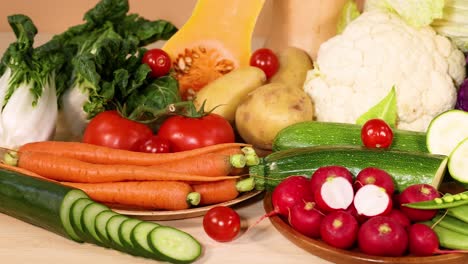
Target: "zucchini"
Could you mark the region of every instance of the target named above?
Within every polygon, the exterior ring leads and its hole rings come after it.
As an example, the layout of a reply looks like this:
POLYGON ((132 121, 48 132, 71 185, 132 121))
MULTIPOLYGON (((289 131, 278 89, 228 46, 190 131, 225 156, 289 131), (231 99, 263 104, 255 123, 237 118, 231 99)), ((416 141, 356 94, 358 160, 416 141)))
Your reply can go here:
POLYGON ((154 229, 159 226, 159 224, 151 222, 141 222, 134 227, 131 234, 131 241, 134 246, 136 249, 135 250, 145 257, 154 258, 158 260, 162 260, 162 256, 154 256, 154 251, 150 248, 148 238, 150 232, 154 229))
MULTIPOLYGON (((343 145, 362 146, 361 135, 361 126, 354 124, 310 121, 306 121, 291 125, 281 130, 277 135, 274 140, 272 148, 275 151, 297 148, 317 146, 339 146, 343 145)), ((391 148, 389 149, 393 150, 417 152, 428 152, 426 144, 426 134, 421 132, 393 129, 394 136, 391 148)))
POLYGON ((292 175, 302 175, 309 177, 319 168, 323 166, 338 165, 346 167, 355 175, 361 170, 367 167, 377 167, 387 171, 394 178, 396 185, 396 190, 401 191, 410 185, 418 183, 426 183, 438 188, 446 171, 447 157, 442 155, 435 155, 427 153, 396 151, 347 146, 322 146, 320 147, 307 147, 274 152, 260 159, 260 164, 249 167, 249 173, 256 181, 255 185, 257 190, 271 190, 285 178, 292 175))
POLYGON ((464 140, 459 143, 451 153, 449 157, 448 164, 448 170, 452 178, 462 183, 468 183, 468 136, 464 140))
POLYGON ((111 240, 106 227, 108 222, 111 217, 118 215, 119 214, 111 210, 105 210, 97 214, 95 221, 95 227, 96 233, 101 240, 103 244, 109 247, 110 247, 114 246, 111 240))
POLYGON ((436 154, 449 155, 461 141, 468 137, 468 112, 460 110, 449 110, 440 114, 433 119, 429 125, 427 131, 427 143, 426 143, 430 153, 436 154))
POLYGON ((114 246, 115 245, 118 248, 124 248, 124 245, 119 236, 119 229, 121 225, 125 220, 129 219, 128 217, 119 214, 112 216, 108 221, 106 226, 106 230, 110 240, 114 246))
POLYGON ((83 227, 84 233, 86 236, 86 241, 94 243, 98 245, 105 246, 102 239, 99 236, 96 231, 96 227, 95 222, 98 214, 104 211, 111 210, 106 206, 99 203, 93 202, 85 207, 81 214, 81 224, 83 227))
POLYGON ((49 181, 24 175, 20 173, 2 169, 0 169, 0 212, 45 229, 78 242, 82 242, 83 238, 79 236, 73 227, 70 220, 70 210, 75 201, 81 198, 89 198, 83 191, 62 185, 49 181))
POLYGON ((119 232, 119 237, 125 248, 129 248, 133 250, 136 248, 131 240, 131 236, 132 232, 136 225, 137 225, 143 221, 134 218, 130 218, 126 220, 120 225, 118 232, 119 232))
POLYGON ((88 205, 95 202, 88 198, 81 198, 74 202, 70 210, 70 219, 72 227, 73 227, 77 234, 81 235, 79 236, 84 236, 84 229, 82 225, 81 224, 81 213, 87 205, 88 205))

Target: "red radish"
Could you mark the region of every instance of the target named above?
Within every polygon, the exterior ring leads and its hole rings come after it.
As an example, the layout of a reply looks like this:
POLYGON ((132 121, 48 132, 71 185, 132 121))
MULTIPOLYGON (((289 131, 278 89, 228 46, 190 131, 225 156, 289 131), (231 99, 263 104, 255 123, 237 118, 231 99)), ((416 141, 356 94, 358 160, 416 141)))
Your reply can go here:
POLYGON ((396 209, 400 209, 400 193, 395 193, 392 195, 393 207, 396 209))
POLYGON ((351 248, 355 244, 359 228, 357 220, 350 214, 346 212, 342 211, 336 211, 330 213, 324 217, 321 224, 320 231, 321 239, 328 244, 337 248, 346 249, 351 248))
POLYGON ((355 181, 355 186, 356 190, 365 185, 370 184, 374 184, 381 187, 385 189, 389 195, 394 194, 395 186, 393 177, 385 171, 381 169, 374 167, 368 167, 361 170, 357 175, 355 181))
POLYGON ((391 211, 392 207, 392 200, 390 196, 385 189, 376 185, 372 184, 367 184, 362 187, 356 192, 353 203, 356 210, 359 215, 370 217, 387 214, 391 211))
POLYGON ((354 207, 354 203, 353 203, 344 211, 352 215, 357 220, 359 224, 361 224, 368 220, 370 218, 358 214, 356 208, 354 207))
POLYGON ((352 185, 348 180, 342 177, 331 177, 326 180, 315 192, 314 198, 317 204, 318 208, 324 212, 329 212, 339 210, 341 209, 346 210, 351 204, 353 202, 354 192, 352 185))
POLYGON ((437 235, 434 230, 430 227, 424 224, 420 223, 415 223, 409 227, 408 231, 409 239, 409 250, 412 255, 421 256, 430 256, 436 254, 464 253, 468 252, 465 250, 443 250, 439 249, 439 240, 437 235))
POLYGON ((315 203, 311 202, 304 202, 297 204, 290 209, 290 213, 288 219, 291 226, 297 231, 307 236, 312 238, 316 238, 320 237, 320 225, 322 220, 324 216, 319 210, 315 208, 315 203))
POLYGON ((313 194, 328 178, 337 177, 342 177, 346 179, 351 183, 353 183, 353 176, 350 171, 346 168, 342 166, 326 166, 318 168, 312 175, 310 181, 311 185, 310 184, 313 194))
POLYGON ((401 225, 405 228, 407 228, 411 225, 411 221, 409 219, 404 213, 397 209, 392 209, 388 215, 385 215, 391 218, 395 221, 401 225))
POLYGON ((407 215, 410 220, 414 222, 426 221, 431 219, 437 214, 438 210, 426 210, 410 208, 403 205, 407 203, 426 201, 434 199, 440 197, 440 195, 435 187, 427 184, 416 184, 406 187, 401 193, 399 198, 400 202, 400 210, 407 215))
POLYGON ((406 251, 408 247, 408 235, 406 230, 399 224, 390 218, 385 216, 375 216, 362 224, 358 234, 358 246, 361 251, 366 254, 380 256, 394 256, 392 257, 402 256, 406 251))

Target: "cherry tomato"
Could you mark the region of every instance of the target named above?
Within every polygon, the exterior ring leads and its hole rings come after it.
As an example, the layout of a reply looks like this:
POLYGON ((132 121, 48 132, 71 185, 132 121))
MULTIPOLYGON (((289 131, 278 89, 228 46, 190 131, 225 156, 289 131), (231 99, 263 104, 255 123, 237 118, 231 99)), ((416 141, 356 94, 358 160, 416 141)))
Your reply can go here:
POLYGON ((143 56, 142 61, 143 63, 148 65, 151 69, 152 70, 151 75, 153 78, 157 78, 168 74, 171 68, 171 61, 170 57, 164 50, 160 49, 149 49, 143 56))
POLYGON ((380 119, 369 119, 363 126, 361 132, 361 138, 364 145, 369 148, 387 148, 391 146, 393 139, 393 134, 392 130, 384 120, 380 119))
POLYGON ((140 142, 139 143, 138 147, 138 151, 142 152, 153 153, 167 153, 171 152, 170 144, 169 140, 160 137, 156 135, 151 136, 151 137, 140 142))
POLYGON ((173 116, 165 120, 160 127, 158 134, 160 137, 169 139, 172 151, 176 152, 198 148, 223 143, 231 143, 235 141, 235 136, 233 128, 227 120, 218 114, 210 113, 202 117, 173 116))
POLYGON ((227 242, 232 240, 239 234, 240 230, 240 218, 236 211, 231 208, 224 206, 216 206, 207 211, 208 212, 204 215, 203 222, 203 227, 207 235, 213 239, 220 242, 227 242))
POLYGON ((279 66, 279 62, 277 57, 275 53, 271 50, 266 48, 262 48, 257 50, 251 55, 250 61, 250 65, 262 69, 268 79, 272 77, 278 70, 279 66))
POLYGON ((116 111, 104 111, 95 116, 86 127, 83 138, 83 142, 91 144, 99 145, 114 148, 129 150, 136 150, 137 143, 142 141, 141 140, 149 138, 153 134, 151 129, 144 124, 124 118, 116 111))

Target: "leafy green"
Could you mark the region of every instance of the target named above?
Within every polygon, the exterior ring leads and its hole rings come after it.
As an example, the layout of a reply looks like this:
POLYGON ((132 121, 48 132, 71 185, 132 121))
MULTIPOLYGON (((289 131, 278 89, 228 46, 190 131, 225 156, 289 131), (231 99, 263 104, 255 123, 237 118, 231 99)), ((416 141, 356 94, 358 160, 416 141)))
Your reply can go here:
POLYGON ((397 108, 396 91, 394 86, 392 88, 388 95, 384 98, 378 103, 357 119, 356 124, 362 125, 371 119, 377 118, 382 119, 391 127, 395 127, 397 120, 397 108))
POLYGON ((464 52, 468 52, 468 1, 464 0, 452 0, 446 1, 443 13, 443 17, 434 21, 431 25, 436 31, 439 34, 450 38, 457 47, 464 52))
POLYGON ((355 19, 360 16, 360 12, 356 3, 355 0, 348 0, 343 7, 343 8, 341 12, 340 17, 337 24, 337 33, 342 33, 348 24, 352 22, 355 19))
POLYGON ((424 26, 430 25, 434 19, 442 18, 443 16, 444 0, 366 0, 366 10, 376 9, 397 14, 410 25, 418 28, 424 26))

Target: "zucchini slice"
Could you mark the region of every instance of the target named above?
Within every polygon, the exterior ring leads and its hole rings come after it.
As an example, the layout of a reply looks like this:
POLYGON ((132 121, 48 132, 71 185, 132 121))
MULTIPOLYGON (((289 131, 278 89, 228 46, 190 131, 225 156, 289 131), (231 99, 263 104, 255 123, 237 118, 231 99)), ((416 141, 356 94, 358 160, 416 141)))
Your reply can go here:
POLYGON ((104 245, 102 240, 96 232, 96 228, 95 224, 96 218, 98 214, 104 211, 110 210, 111 209, 104 205, 99 203, 93 202, 85 207, 82 213, 81 221, 81 225, 82 225, 84 230, 84 234, 86 235, 87 240, 94 243, 98 245, 104 245))
POLYGON ((70 210, 70 218, 71 224, 76 232, 82 236, 83 236, 84 232, 84 228, 81 224, 81 220, 82 212, 86 206, 93 202, 91 199, 87 198, 81 198, 74 202, 70 210))
POLYGON ((124 248, 124 245, 119 236, 119 229, 122 223, 129 218, 125 216, 117 214, 117 215, 112 216, 108 221, 106 225, 106 231, 108 235, 111 242, 117 246, 117 248, 124 248))
POLYGON ((106 210, 101 212, 96 216, 95 227, 97 235, 98 235, 103 243, 104 244, 110 247, 112 247, 113 244, 110 238, 106 228, 108 222, 111 217, 118 215, 117 213, 111 210, 106 210))
POLYGON ((153 251, 149 245, 148 237, 150 232, 154 229, 160 225, 152 222, 141 222, 134 227, 131 234, 131 239, 132 243, 135 247, 137 252, 143 256, 159 260, 163 260, 160 256, 156 256, 153 251))
POLYGON ((428 128, 426 142, 429 152, 433 154, 440 154, 448 156, 462 140, 468 137, 468 112, 460 110, 449 110, 435 117, 431 122, 428 128))
POLYGON ((130 218, 126 220, 120 225, 120 226, 118 231, 120 240, 124 246, 125 248, 129 248, 133 250, 135 249, 135 245, 133 243, 131 239, 131 235, 135 226, 142 222, 143 221, 134 218, 130 218))
POLYGON ((456 180, 463 183, 468 183, 468 137, 467 137, 457 145, 450 155, 448 162, 448 169, 451 176, 456 180))
POLYGON ((89 198, 83 191, 42 179, 28 176, 8 170, 0 169, 0 212, 45 229, 79 242, 83 242, 83 238, 79 236, 71 224, 70 217, 70 210, 75 201, 81 198, 89 198))

